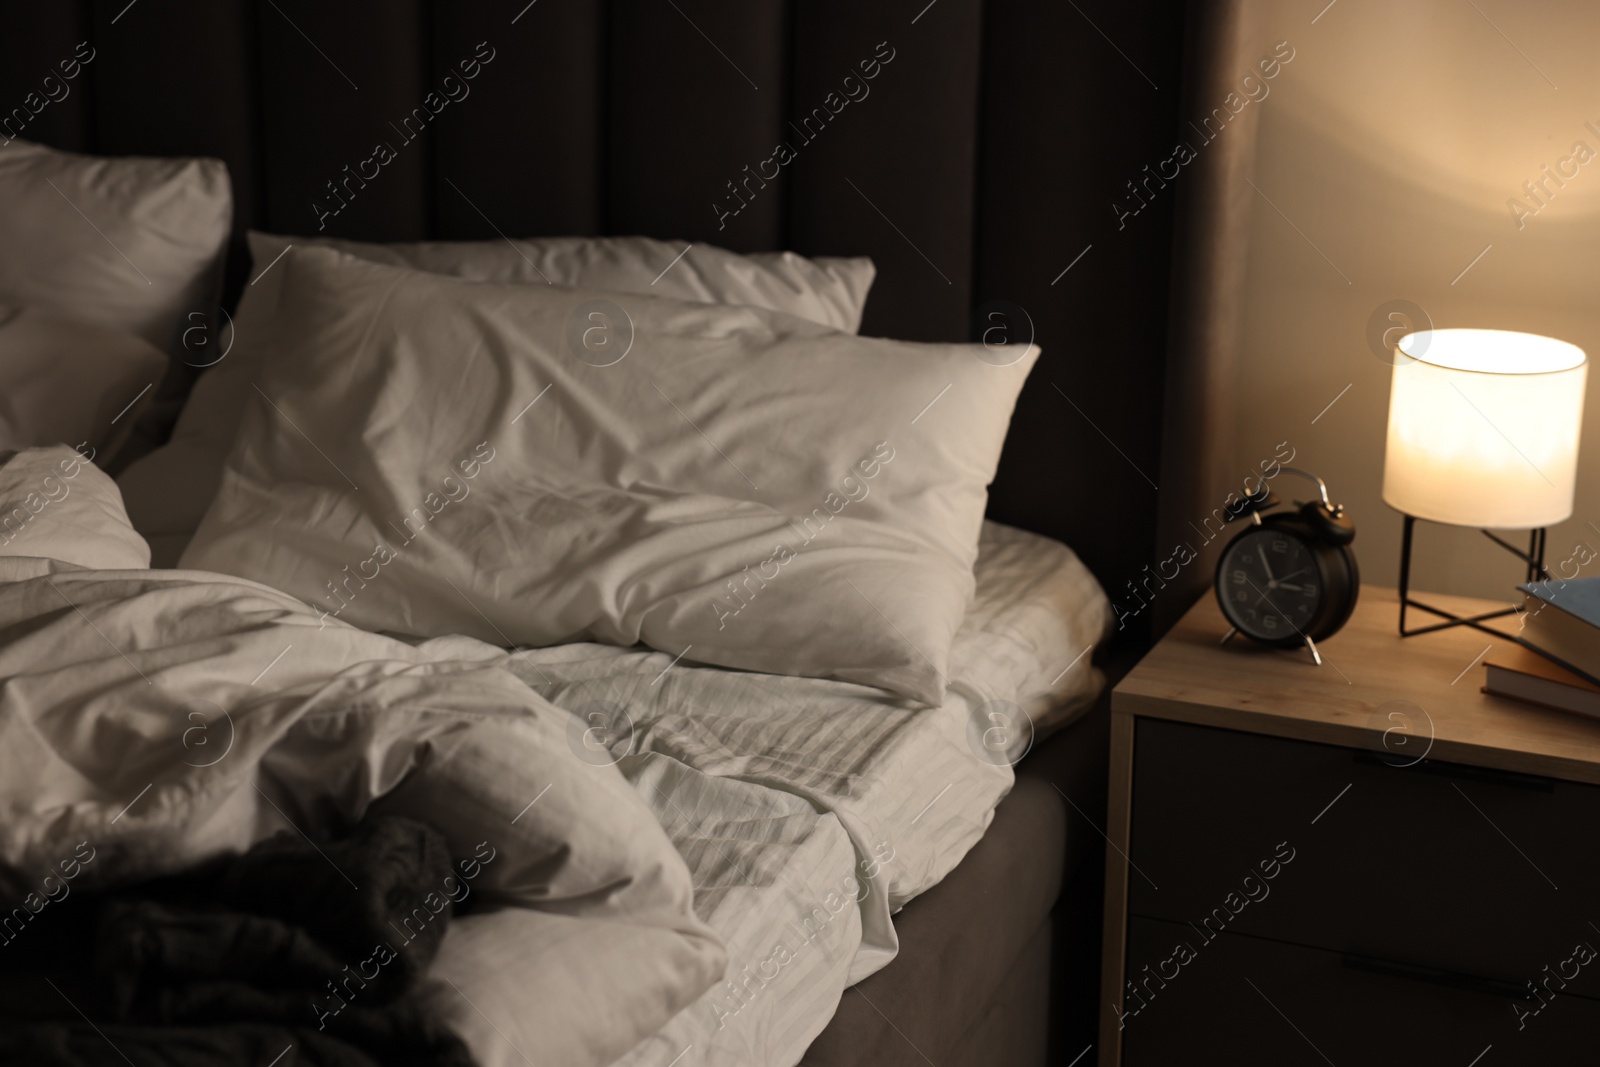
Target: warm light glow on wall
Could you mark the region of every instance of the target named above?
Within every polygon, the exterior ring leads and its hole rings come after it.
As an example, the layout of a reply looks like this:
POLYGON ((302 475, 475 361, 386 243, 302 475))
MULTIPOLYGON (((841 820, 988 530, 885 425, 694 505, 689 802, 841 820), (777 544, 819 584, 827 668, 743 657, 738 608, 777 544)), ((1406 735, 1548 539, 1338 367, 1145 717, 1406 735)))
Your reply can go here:
POLYGON ((1402 355, 1393 368, 1383 489, 1384 501, 1401 512, 1433 522, 1488 528, 1527 529, 1550 526, 1572 514, 1587 364, 1584 352, 1572 344, 1532 334, 1483 329, 1445 329, 1409 333, 1397 343, 1402 355))

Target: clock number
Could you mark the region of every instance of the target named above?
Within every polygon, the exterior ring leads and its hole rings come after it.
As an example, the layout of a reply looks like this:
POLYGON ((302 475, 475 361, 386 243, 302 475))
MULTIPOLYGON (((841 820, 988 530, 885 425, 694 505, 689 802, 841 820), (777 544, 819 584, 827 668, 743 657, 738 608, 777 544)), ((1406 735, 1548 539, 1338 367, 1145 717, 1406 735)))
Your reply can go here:
POLYGON ((1278 539, 1271 542, 1271 549, 1276 553, 1282 555, 1288 552, 1289 545, 1286 539, 1278 539))
POLYGON ((1303 588, 1304 594, 1308 597, 1314 597, 1318 595, 1318 588, 1316 584, 1312 583, 1306 583, 1303 588))
POLYGON ((1247 573, 1242 569, 1235 569, 1232 573, 1232 582, 1236 585, 1244 585, 1248 580, 1247 573))
POLYGON ((1262 621, 1263 627, 1268 630, 1276 630, 1279 619, 1275 616, 1267 616, 1262 621))

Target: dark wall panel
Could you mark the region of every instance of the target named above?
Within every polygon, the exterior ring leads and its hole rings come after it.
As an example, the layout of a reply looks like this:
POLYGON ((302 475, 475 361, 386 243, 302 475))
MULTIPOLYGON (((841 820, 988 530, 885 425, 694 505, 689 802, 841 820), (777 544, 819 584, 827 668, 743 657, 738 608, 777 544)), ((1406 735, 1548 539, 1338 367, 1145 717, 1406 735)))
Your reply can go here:
POLYGON ((468 94, 440 115, 434 131, 437 234, 447 239, 494 239, 498 231, 510 236, 604 233, 607 49, 605 0, 563 0, 559 3, 514 1, 508 4, 436 5, 432 41, 432 85, 449 75, 461 81, 460 61, 473 58, 481 42, 494 50, 494 59, 464 86, 468 94))
POLYGON ((0 31, 0 146, 14 136, 76 151, 92 151, 91 112, 95 67, 100 58, 97 51, 87 66, 80 65, 75 79, 63 80, 61 62, 75 63, 80 42, 86 42, 91 35, 87 5, 76 0, 62 2, 8 5, 0 31), (47 86, 44 79, 55 79, 47 86))
POLYGON ((989 0, 985 44, 986 94, 976 303, 1003 300, 1023 308, 1044 351, 1022 395, 991 498, 992 516, 1027 528, 1072 529, 1071 543, 1114 595, 1155 558, 1158 487, 1165 479, 1160 448, 1173 195, 1154 182, 1148 208, 1124 218, 1113 205, 1135 206, 1126 183, 1145 178, 1144 168, 1170 156, 1178 117, 1183 20, 1159 18, 1161 3, 1080 0, 1077 7, 1018 0, 989 0), (1103 521, 1084 521, 1098 511, 1103 521))
MULTIPOLYGON (((234 189, 234 232, 239 236, 256 223, 261 209, 257 71, 252 4, 218 4, 210 0, 163 0, 158 4, 129 4, 127 0, 94 0, 92 33, 98 53, 94 65, 101 80, 116 91, 97 94, 94 112, 95 150, 104 154, 201 155, 220 158, 227 164, 234 189), (196 87, 203 87, 207 106, 195 107, 196 87), (175 38, 173 24, 184 26, 183 38, 175 38)), ((232 291, 238 289, 248 267, 242 243, 236 242, 228 273, 232 291)))
POLYGON ((261 97, 267 228, 281 233, 326 235, 373 240, 421 240, 430 232, 431 110, 425 100, 427 64, 424 48, 425 20, 420 0, 264 0, 257 12, 262 77, 261 97), (381 144, 393 157, 380 164, 374 153, 381 144))
POLYGON ((784 184, 751 179, 746 193, 742 183, 771 153, 780 136, 788 75, 788 4, 780 2, 749 3, 744 0, 613 0, 611 5, 610 118, 610 228, 614 232, 711 242, 740 251, 772 249, 783 243, 784 184), (726 219, 718 210, 738 207, 747 204, 734 219, 726 219), (737 182, 745 199, 741 202, 728 184, 737 182))
POLYGON ((980 0, 941 0, 918 15, 919 4, 863 4, 856 0, 820 0, 797 8, 794 38, 796 74, 789 115, 795 126, 785 130, 796 150, 791 240, 797 250, 811 254, 872 253, 879 271, 861 332, 917 340, 966 339, 971 287, 982 21, 980 0), (847 100, 846 91, 865 98, 847 103, 825 127, 813 112, 828 109, 828 99, 847 100), (862 83, 862 61, 879 64, 874 79, 862 83))

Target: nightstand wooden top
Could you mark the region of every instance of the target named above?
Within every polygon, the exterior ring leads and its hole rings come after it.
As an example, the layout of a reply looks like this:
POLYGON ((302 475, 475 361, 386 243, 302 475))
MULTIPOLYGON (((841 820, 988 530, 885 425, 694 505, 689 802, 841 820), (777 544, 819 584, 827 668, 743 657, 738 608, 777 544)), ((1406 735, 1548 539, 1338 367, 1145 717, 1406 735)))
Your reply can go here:
MULTIPOLYGON (((1218 641, 1228 628, 1212 596, 1205 596, 1113 691, 1112 714, 1149 716, 1296 739, 1370 749, 1394 761, 1410 761, 1427 751, 1427 758, 1600 784, 1600 722, 1482 694, 1483 660, 1508 644, 1466 627, 1406 638, 1398 635, 1398 595, 1393 589, 1365 585, 1352 618, 1340 632, 1319 645, 1325 665, 1314 667, 1306 650, 1273 651, 1238 637, 1221 646, 1218 641)), ((1505 605, 1433 594, 1415 594, 1427 602, 1462 614, 1505 605)), ((1415 611, 1414 626, 1438 620, 1415 611)))

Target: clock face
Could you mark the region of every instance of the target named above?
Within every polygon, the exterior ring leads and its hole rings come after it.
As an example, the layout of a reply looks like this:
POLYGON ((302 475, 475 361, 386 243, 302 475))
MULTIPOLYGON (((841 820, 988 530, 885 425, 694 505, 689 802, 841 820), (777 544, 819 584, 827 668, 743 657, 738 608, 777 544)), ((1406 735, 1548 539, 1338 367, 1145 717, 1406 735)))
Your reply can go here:
POLYGON ((1269 526, 1247 531, 1228 547, 1218 571, 1218 593, 1229 621, 1248 636, 1265 641, 1296 641, 1310 628, 1325 595, 1320 578, 1320 570, 1310 547, 1300 538, 1269 526))

